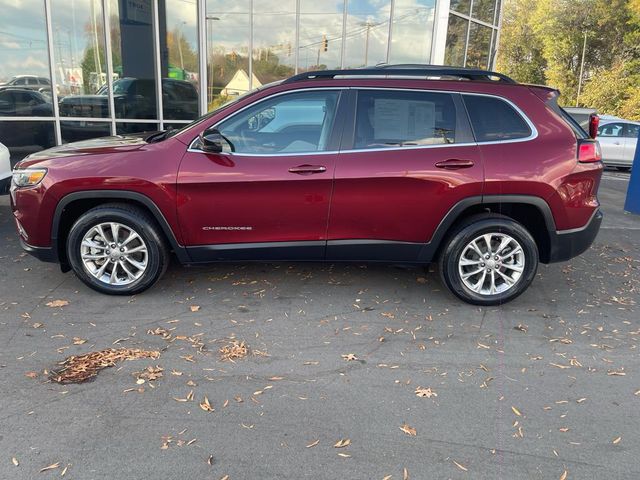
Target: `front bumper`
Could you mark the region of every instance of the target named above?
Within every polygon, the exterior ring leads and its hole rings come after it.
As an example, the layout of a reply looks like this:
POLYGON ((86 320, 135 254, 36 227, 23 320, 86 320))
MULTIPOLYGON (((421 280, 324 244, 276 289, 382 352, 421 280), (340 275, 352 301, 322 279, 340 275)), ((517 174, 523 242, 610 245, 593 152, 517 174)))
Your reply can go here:
POLYGON ((591 245, 596 237, 602 223, 603 215, 601 211, 597 210, 588 223, 584 227, 567 231, 557 231, 552 234, 550 240, 550 248, 549 263, 566 261, 579 255, 586 251, 591 245))
POLYGON ((38 259, 45 262, 57 263, 58 259, 57 252, 53 248, 49 247, 38 247, 30 245, 24 241, 24 240, 20 235, 20 242, 21 246, 25 251, 33 256, 38 259))

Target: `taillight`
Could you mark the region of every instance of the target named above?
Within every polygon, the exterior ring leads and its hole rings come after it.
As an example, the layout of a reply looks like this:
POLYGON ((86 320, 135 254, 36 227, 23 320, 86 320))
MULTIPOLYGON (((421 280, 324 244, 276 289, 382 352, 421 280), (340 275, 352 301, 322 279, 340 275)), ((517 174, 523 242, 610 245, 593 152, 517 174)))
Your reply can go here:
POLYGON ((580 140, 578 146, 578 161, 582 163, 590 163, 597 162, 601 161, 602 157, 601 150, 599 145, 597 141, 593 140, 580 140))
POLYGON ((591 114, 589 120, 589 134, 590 138, 595 139, 596 139, 598 133, 599 121, 600 120, 598 115, 596 114, 591 114))

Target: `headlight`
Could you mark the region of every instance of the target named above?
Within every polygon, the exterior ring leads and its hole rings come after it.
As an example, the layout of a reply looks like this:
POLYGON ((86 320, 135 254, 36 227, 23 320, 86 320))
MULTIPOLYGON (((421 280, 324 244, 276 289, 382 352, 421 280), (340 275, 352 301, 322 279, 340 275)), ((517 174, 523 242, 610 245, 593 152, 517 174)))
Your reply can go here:
POLYGON ((14 170, 12 178, 14 184, 18 187, 32 187, 38 185, 43 179, 46 175, 47 171, 46 169, 21 169, 19 170, 14 170))

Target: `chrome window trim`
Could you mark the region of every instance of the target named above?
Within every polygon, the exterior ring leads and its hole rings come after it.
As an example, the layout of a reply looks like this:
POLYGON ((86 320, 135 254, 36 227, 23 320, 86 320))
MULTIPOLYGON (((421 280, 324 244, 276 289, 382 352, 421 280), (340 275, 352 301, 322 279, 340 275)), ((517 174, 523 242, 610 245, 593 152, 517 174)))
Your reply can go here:
MULTIPOLYGON (((382 151, 400 151, 422 149, 477 146, 528 142, 537 138, 539 134, 534 124, 520 108, 510 100, 499 95, 469 92, 463 92, 448 90, 420 89, 412 88, 377 87, 344 86, 340 87, 330 87, 308 88, 278 92, 264 98, 257 102, 249 104, 213 125, 215 127, 246 109, 267 100, 284 94, 304 91, 339 90, 372 90, 407 91, 416 92, 454 94, 489 97, 497 99, 506 103, 522 118, 531 130, 531 136, 513 139, 488 141, 480 141, 446 144, 420 145, 399 147, 360 149, 351 149, 328 151, 279 153, 267 154, 256 154, 228 152, 222 152, 227 155, 240 155, 250 157, 268 157, 301 156, 330 154, 371 152, 382 151)), ((187 152, 196 153, 206 153, 193 146, 199 137, 195 137, 189 145, 187 152)))

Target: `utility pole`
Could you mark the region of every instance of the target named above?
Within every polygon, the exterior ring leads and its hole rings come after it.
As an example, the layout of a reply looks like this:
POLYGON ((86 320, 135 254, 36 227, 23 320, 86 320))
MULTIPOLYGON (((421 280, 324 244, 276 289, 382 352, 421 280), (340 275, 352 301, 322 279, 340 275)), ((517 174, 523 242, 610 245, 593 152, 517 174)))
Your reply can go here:
POLYGON ((365 25, 366 27, 365 51, 364 58, 364 66, 366 67, 368 63, 368 58, 369 40, 370 30, 373 25, 368 20, 365 25))
POLYGON ((588 34, 586 30, 584 33, 584 38, 581 63, 579 78, 579 81, 576 99, 576 107, 580 106, 579 105, 579 99, 581 92, 582 85, 583 79, 583 74, 585 59, 587 39, 588 34))

